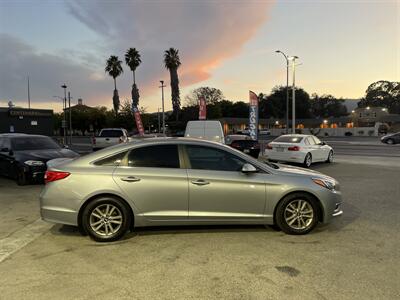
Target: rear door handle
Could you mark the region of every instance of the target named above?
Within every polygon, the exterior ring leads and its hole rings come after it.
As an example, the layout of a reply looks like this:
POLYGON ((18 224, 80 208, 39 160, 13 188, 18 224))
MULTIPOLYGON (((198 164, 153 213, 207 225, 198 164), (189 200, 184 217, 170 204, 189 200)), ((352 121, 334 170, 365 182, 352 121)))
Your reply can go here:
POLYGON ((208 181, 201 179, 197 179, 199 180, 192 180, 191 183, 197 185, 208 185, 209 183, 208 181))
POLYGON ((126 176, 128 177, 123 177, 119 179, 126 182, 137 182, 141 180, 141 179, 134 176, 126 176))

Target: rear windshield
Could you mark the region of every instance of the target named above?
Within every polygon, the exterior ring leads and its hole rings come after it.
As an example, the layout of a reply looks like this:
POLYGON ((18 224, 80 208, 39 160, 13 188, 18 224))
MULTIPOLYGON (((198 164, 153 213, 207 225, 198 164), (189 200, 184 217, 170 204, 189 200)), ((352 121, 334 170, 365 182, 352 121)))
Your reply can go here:
POLYGON ((47 137, 20 137, 16 138, 12 138, 11 141, 12 150, 16 151, 29 150, 55 149, 60 149, 61 147, 54 141, 51 138, 47 137))
POLYGON ((119 137, 123 136, 123 134, 122 130, 102 130, 99 136, 102 137, 119 137))
POLYGON ((277 138, 272 142, 290 143, 300 143, 302 141, 303 137, 289 136, 281 136, 277 138))

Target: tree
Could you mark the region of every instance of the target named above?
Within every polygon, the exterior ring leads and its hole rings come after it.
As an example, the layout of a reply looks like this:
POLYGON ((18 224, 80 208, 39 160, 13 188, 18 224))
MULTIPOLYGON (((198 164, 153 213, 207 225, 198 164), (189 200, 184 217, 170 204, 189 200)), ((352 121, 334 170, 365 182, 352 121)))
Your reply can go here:
POLYGON ((140 97, 139 90, 136 85, 135 74, 135 72, 137 68, 141 63, 141 58, 140 53, 135 49, 137 48, 132 48, 128 49, 125 55, 125 61, 126 63, 130 68, 133 74, 133 82, 131 94, 132 98, 132 105, 137 106, 138 106, 140 97))
POLYGON ((116 78, 122 74, 123 72, 122 63, 123 62, 119 60, 117 56, 112 55, 107 59, 106 63, 105 72, 109 74, 114 80, 114 87, 115 87, 113 95, 113 105, 116 116, 118 113, 120 103, 119 98, 119 97, 116 85, 116 78))
POLYGON ((170 74, 171 96, 172 104, 174 113, 176 116, 176 121, 178 121, 178 115, 180 108, 180 101, 179 80, 177 70, 181 64, 178 51, 179 50, 172 48, 164 52, 164 61, 165 67, 169 70, 170 74))
POLYGON ((198 105, 200 97, 201 98, 202 97, 206 100, 206 104, 209 105, 214 104, 224 99, 224 96, 221 90, 215 88, 209 87, 201 87, 191 91, 185 98, 186 106, 189 106, 198 105))
POLYGON ((400 82, 394 82, 381 80, 370 84, 367 88, 365 97, 358 103, 358 107, 374 106, 381 107, 387 107, 390 113, 400 114, 400 82))
POLYGON ((345 116, 348 114, 346 106, 344 104, 344 99, 338 99, 331 95, 324 95, 320 96, 315 93, 312 96, 310 103, 311 105, 311 112, 313 116, 319 118, 336 117, 345 116))

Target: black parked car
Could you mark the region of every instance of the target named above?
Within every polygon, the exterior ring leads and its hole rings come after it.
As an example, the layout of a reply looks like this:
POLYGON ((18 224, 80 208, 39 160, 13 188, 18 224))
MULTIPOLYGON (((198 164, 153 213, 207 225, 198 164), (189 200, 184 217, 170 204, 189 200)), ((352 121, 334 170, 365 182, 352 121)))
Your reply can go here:
POLYGON ((258 142, 259 141, 252 140, 249 136, 245 135, 240 135, 236 134, 234 135, 229 135, 225 137, 226 144, 249 155, 253 157, 258 158, 260 151, 260 146, 258 142))
POLYGON ((16 180, 19 185, 23 185, 33 181, 43 182, 44 174, 46 170, 46 162, 52 159, 59 158, 72 158, 80 155, 71 150, 63 148, 50 138, 46 136, 39 135, 17 134, 0 134, 0 175, 16 179, 16 180))
POLYGON ((381 139, 381 142, 389 144, 395 144, 400 143, 400 132, 396 133, 395 133, 383 136, 381 139))

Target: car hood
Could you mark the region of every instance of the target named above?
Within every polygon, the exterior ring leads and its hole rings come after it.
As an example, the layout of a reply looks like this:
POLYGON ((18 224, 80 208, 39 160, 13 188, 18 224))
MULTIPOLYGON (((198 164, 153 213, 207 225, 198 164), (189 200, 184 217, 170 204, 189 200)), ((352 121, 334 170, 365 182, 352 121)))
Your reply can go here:
POLYGON ((67 149, 44 149, 42 150, 31 150, 15 151, 15 157, 20 161, 33 160, 37 160, 46 162, 49 160, 57 158, 73 158, 78 156, 80 155, 71 150, 67 149))
POLYGON ((279 169, 273 170, 276 172, 281 174, 297 176, 303 176, 316 177, 329 179, 334 180, 333 178, 317 171, 312 170, 299 167, 298 167, 279 164, 279 169))

